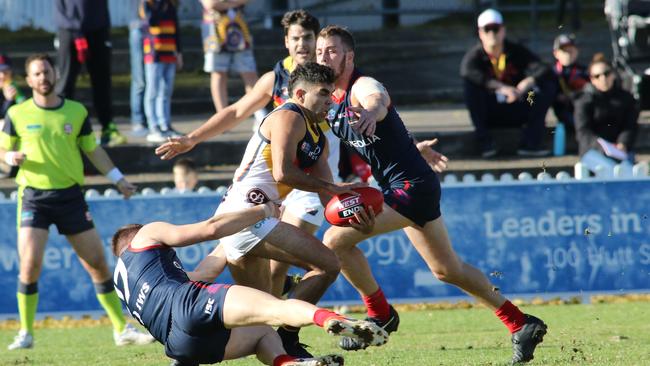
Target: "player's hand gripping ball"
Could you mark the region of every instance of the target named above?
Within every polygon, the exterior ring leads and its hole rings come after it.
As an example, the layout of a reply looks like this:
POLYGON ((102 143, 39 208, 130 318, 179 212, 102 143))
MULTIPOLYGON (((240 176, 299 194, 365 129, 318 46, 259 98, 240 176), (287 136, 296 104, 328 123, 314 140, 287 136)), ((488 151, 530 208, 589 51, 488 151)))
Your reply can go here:
POLYGON ((345 227, 350 226, 349 220, 354 218, 354 214, 363 208, 367 209, 371 205, 376 216, 383 210, 383 194, 377 189, 369 187, 363 187, 352 189, 360 195, 355 196, 348 194, 335 195, 328 203, 325 209, 325 218, 332 225, 345 227))

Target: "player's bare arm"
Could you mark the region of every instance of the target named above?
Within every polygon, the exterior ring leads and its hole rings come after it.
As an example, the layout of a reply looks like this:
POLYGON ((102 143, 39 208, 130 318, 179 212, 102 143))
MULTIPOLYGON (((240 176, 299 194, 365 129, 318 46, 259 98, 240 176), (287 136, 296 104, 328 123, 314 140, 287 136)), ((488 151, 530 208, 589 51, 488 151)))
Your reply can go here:
POLYGON ((374 132, 376 128, 376 123, 383 120, 388 112, 388 107, 390 104, 390 97, 388 93, 381 83, 374 79, 369 77, 360 77, 355 83, 351 90, 351 102, 354 107, 349 109, 357 114, 359 121, 352 126, 355 130, 367 136, 371 136, 374 132))
MULTIPOLYGON (((90 162, 96 167, 98 171, 104 175, 108 175, 115 167, 105 150, 98 145, 93 151, 84 151, 84 153, 90 162)), ((135 193, 136 187, 127 181, 125 177, 122 176, 114 182, 119 191, 123 194, 125 199, 127 199, 135 193)))
MULTIPOLYGON (((272 141, 271 148, 273 159, 273 176, 276 181, 301 190, 320 193, 324 193, 332 195, 344 193, 357 194, 351 189, 359 186, 359 184, 338 185, 320 178, 307 174, 294 165, 296 157, 296 147, 306 132, 305 123, 303 117, 296 113, 291 111, 276 111, 262 126, 262 134, 266 136, 272 141)), ((318 163, 327 164, 326 159, 319 158, 318 163)))
POLYGON ((162 243, 171 247, 181 247, 190 245, 205 241, 214 240, 236 233, 249 226, 267 217, 279 217, 280 213, 279 207, 270 201, 265 204, 256 206, 242 210, 216 215, 202 222, 184 225, 175 225, 164 222, 153 222, 142 227, 132 241, 131 248, 141 248, 162 243))
POLYGON ((264 74, 257 82, 251 91, 247 93, 235 103, 214 114, 211 118, 198 128, 186 135, 174 138, 169 138, 167 142, 158 147, 155 151, 163 160, 169 160, 180 154, 188 152, 198 144, 210 138, 224 133, 240 123, 252 115, 256 111, 264 107, 270 102, 272 95, 273 87, 275 80, 275 74, 271 71, 264 74))

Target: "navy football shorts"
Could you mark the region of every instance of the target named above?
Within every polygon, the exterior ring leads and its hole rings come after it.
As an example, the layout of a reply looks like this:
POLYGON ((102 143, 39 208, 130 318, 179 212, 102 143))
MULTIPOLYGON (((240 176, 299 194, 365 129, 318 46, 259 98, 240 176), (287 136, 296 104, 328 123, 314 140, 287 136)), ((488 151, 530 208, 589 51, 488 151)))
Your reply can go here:
POLYGON ((194 364, 210 364, 219 362, 223 360, 226 345, 230 337, 231 330, 225 328, 223 321, 223 305, 229 285, 215 284, 197 281, 192 281, 182 285, 175 293, 172 306, 171 325, 165 348, 166 355, 183 363, 194 364))
POLYGON ((30 227, 39 228, 47 230, 51 224, 55 224, 60 234, 65 235, 71 235, 80 233, 93 228, 94 226, 92 218, 80 187, 76 185, 68 188, 62 189, 43 190, 24 186, 18 207, 18 223, 19 227, 30 227))
POLYGON ((432 221, 441 216, 440 206, 441 188, 437 175, 432 170, 430 174, 410 180, 402 180, 391 182, 390 185, 382 188, 385 203, 399 213, 412 221, 419 226, 423 227, 427 222, 432 221))

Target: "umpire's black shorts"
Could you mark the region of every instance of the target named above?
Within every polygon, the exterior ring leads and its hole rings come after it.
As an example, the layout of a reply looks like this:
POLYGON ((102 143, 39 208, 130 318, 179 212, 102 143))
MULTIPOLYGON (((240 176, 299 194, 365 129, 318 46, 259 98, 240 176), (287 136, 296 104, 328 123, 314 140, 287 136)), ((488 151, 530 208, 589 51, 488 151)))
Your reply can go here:
POLYGON ((80 233, 95 227, 87 205, 80 187, 77 185, 68 188, 60 189, 45 190, 28 187, 21 188, 17 210, 18 227, 32 227, 48 230, 51 224, 55 224, 60 234, 65 235, 71 235, 80 233))

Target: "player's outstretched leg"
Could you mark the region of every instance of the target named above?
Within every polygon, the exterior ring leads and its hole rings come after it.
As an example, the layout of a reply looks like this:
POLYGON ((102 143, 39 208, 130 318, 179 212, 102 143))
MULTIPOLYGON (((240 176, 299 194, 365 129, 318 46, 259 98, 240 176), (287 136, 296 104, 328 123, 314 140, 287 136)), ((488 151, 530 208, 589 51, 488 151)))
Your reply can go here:
MULTIPOLYGON (((384 330, 388 334, 397 331, 400 321, 399 316, 397 312, 392 305, 389 306, 390 312, 390 316, 385 322, 378 318, 368 317, 367 316, 366 321, 374 324, 384 330)), ((343 337, 339 342, 339 347, 347 351, 353 351, 362 350, 373 344, 365 342, 361 339, 357 337, 343 337)))
POLYGON ((547 331, 547 325, 540 319, 531 315, 525 314, 525 323, 521 329, 512 334, 513 355, 512 360, 512 364, 524 363, 530 361, 534 358, 534 352, 537 345, 543 341, 543 338, 547 331))
POLYGON ((373 322, 351 319, 340 317, 332 317, 325 322, 324 327, 329 334, 342 336, 346 339, 353 340, 360 344, 363 344, 365 348, 369 346, 380 346, 384 344, 388 341, 388 332, 373 322))

